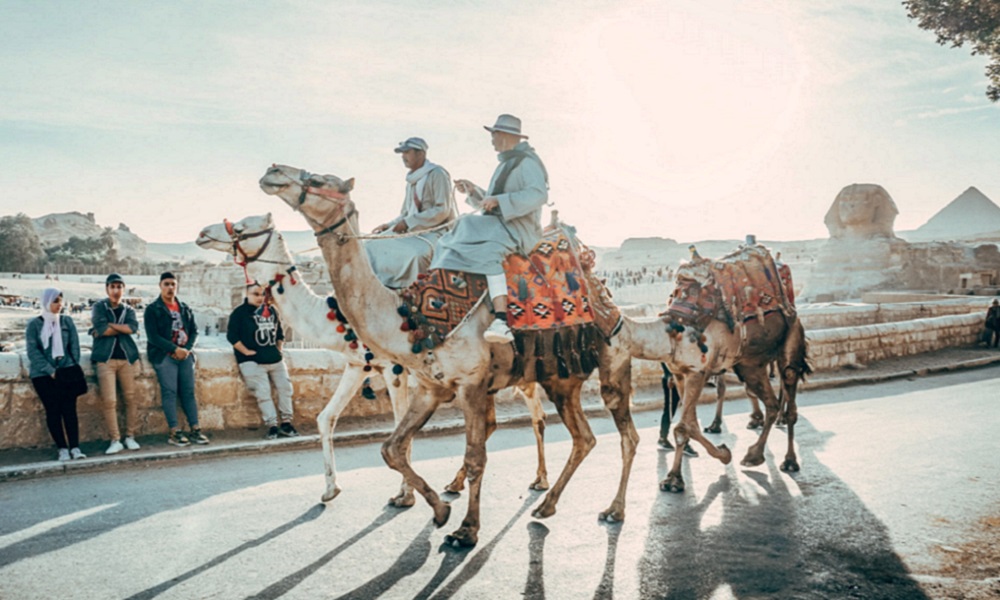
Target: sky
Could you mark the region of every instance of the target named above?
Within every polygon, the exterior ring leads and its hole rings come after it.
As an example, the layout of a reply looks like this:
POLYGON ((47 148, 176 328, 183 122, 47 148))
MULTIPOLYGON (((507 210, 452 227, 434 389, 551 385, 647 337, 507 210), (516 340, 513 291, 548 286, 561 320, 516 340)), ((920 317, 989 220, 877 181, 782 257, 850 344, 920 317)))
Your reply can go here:
POLYGON ((357 180, 353 194, 365 231, 396 216, 402 204, 405 170, 393 147, 411 135, 428 140, 428 158, 458 177, 486 185, 497 163, 485 126, 502 113, 516 114, 550 174, 550 206, 592 246, 616 246, 627 238, 659 236, 683 242, 710 239, 798 240, 827 237, 823 218, 841 188, 858 182, 885 186, 899 208, 896 231, 914 229, 972 185, 1000 204, 1000 107, 986 100, 985 59, 936 44, 934 34, 917 28, 898 0, 738 0, 664 1, 623 0, 418 2, 409 0, 153 1, 0 0, 0 214, 91 211, 101 226, 123 224, 149 242, 192 242, 202 226, 271 211, 282 230, 306 230, 303 219, 256 185, 268 166, 276 162, 357 180))

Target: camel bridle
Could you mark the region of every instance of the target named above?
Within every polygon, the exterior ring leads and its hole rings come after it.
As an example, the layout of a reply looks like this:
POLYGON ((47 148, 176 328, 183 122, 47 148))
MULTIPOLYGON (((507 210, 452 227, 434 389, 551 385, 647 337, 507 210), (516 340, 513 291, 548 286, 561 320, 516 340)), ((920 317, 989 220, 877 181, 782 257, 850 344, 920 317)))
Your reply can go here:
POLYGON ((267 248, 271 241, 275 228, 272 226, 256 232, 249 233, 237 232, 232 222, 225 218, 223 221, 225 228, 231 239, 232 253, 236 264, 244 267, 250 263, 259 260, 267 248), (241 242, 258 237, 266 234, 267 237, 261 246, 253 256, 249 255, 241 246, 241 242))
MULTIPOLYGON (((333 233, 357 213, 353 206, 341 218, 331 225, 326 226, 312 218, 301 210, 308 196, 312 195, 343 208, 349 200, 348 194, 335 190, 309 185, 314 175, 307 171, 301 170, 296 184, 300 186, 300 192, 297 205, 292 208, 300 213, 317 230, 314 235, 318 238, 333 233)), ((341 235, 341 243, 346 242, 346 237, 341 235)))

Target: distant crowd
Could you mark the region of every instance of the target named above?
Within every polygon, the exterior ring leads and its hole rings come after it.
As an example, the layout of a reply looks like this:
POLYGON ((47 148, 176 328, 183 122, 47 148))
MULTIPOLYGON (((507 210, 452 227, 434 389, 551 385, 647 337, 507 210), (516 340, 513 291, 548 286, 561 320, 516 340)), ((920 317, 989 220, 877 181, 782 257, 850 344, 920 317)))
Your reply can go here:
POLYGON ((626 286, 632 286, 673 281, 674 271, 671 267, 643 267, 637 269, 603 270, 596 271, 597 277, 606 280, 606 285, 611 288, 620 288, 626 286))

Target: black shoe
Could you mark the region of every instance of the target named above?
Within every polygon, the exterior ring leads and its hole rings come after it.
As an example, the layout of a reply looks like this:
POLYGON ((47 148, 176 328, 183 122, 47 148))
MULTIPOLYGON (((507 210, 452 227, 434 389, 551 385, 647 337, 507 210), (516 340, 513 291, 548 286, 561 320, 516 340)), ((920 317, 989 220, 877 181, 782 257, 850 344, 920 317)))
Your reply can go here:
POLYGON ((175 446, 182 447, 188 446, 190 442, 187 436, 183 431, 178 430, 170 434, 168 438, 167 443, 175 446))
POLYGON ((201 432, 200 428, 195 428, 190 431, 189 437, 192 442, 196 444, 204 445, 210 443, 209 439, 201 432))
POLYGON ((271 440, 276 439, 279 434, 279 430, 277 426, 271 426, 268 431, 267 436, 266 434, 266 439, 271 440))
POLYGON ((698 452, 693 449, 689 444, 685 444, 683 451, 684 455, 690 457, 697 457, 699 456, 698 452))
POLYGON ((674 447, 667 437, 660 437, 658 440, 658 445, 662 448, 669 450, 674 450, 674 447))
POLYGON ((296 437, 300 435, 291 423, 286 422, 282 423, 278 432, 282 437, 296 437))

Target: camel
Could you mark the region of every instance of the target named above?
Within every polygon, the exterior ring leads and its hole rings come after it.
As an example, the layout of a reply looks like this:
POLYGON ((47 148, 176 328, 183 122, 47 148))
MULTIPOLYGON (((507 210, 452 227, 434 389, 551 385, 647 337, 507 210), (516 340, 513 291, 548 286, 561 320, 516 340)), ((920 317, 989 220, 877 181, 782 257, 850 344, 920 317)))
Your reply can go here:
MULTIPOLYGON (((360 337, 376 355, 404 366, 428 391, 415 399, 389 439, 382 445, 382 455, 389 467, 402 473, 409 484, 424 497, 434 512, 433 521, 439 528, 447 522, 451 509, 410 466, 409 449, 412 438, 441 403, 456 400, 464 412, 466 439, 465 467, 469 486, 468 509, 460 527, 445 537, 446 544, 470 548, 477 543, 480 524, 480 495, 486 459, 485 440, 495 428, 495 391, 527 380, 533 373, 518 377, 511 376, 514 354, 513 345, 488 345, 482 336, 492 318, 486 303, 480 303, 442 345, 415 355, 406 333, 401 331, 397 310, 402 304, 399 294, 382 286, 375 276, 358 235, 358 211, 350 196, 355 180, 344 180, 332 175, 314 175, 294 167, 273 164, 259 181, 263 192, 278 197, 303 216, 316 235, 326 261, 334 289, 340 290, 339 306, 360 337)), ((601 347, 598 363, 602 397, 612 415, 621 438, 622 470, 616 496, 600 518, 609 522, 624 519, 627 483, 638 440, 630 410, 631 368, 629 349, 614 338, 601 347)), ((540 382, 572 436, 572 450, 560 475, 532 514, 538 519, 554 515, 557 503, 572 475, 596 442, 580 406, 580 390, 585 377, 573 375, 563 380, 551 375, 540 382)))
MULTIPOLYGON (((731 331, 728 325, 714 318, 698 337, 680 327, 670 327, 670 317, 634 319, 626 318, 621 333, 635 357, 665 362, 676 378, 682 394, 682 418, 674 430, 676 448, 683 448, 691 438, 700 443, 711 456, 728 465, 732 458, 731 451, 723 444, 716 447, 703 434, 698 425, 695 409, 705 383, 709 377, 730 369, 737 373, 749 392, 763 401, 766 410, 762 431, 757 442, 750 447, 741 463, 745 466, 757 466, 764 462, 764 451, 770 430, 781 411, 787 418, 788 446, 781 470, 794 472, 799 470, 794 444, 794 425, 797 419, 796 396, 798 381, 811 371, 806 359, 806 346, 804 329, 796 317, 787 317, 779 311, 766 314, 762 324, 756 318, 745 323, 746 341, 742 340, 739 331, 731 331), (777 361, 785 406, 783 411, 768 379, 768 366, 773 361, 777 361)), ((660 485, 663 491, 683 492, 684 484, 681 469, 683 452, 675 452, 671 469, 660 485)))
MULTIPOLYGON (((366 349, 359 345, 354 349, 336 329, 337 322, 329 319, 330 308, 325 297, 317 295, 306 282, 295 276, 295 263, 269 212, 261 216, 251 216, 235 223, 226 222, 210 225, 201 231, 196 241, 200 247, 233 255, 236 262, 245 266, 247 278, 267 287, 269 282, 279 282, 269 293, 284 323, 290 326, 306 340, 339 353, 345 357, 345 367, 337 389, 317 418, 324 458, 325 490, 320 501, 329 502, 341 492, 337 479, 333 435, 338 419, 367 377, 377 373, 385 379, 393 411, 394 420, 397 425, 409 406, 407 371, 377 357, 366 360, 366 349)), ((535 385, 517 389, 530 410, 538 451, 538 468, 531 489, 547 489, 548 483, 544 457, 544 411, 535 385)), ((405 508, 414 504, 413 490, 404 480, 397 495, 389 499, 389 505, 405 508)), ((463 489, 464 471, 460 469, 445 491, 456 493, 463 489)))

